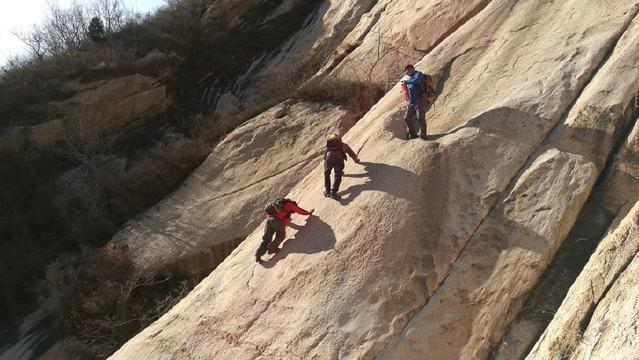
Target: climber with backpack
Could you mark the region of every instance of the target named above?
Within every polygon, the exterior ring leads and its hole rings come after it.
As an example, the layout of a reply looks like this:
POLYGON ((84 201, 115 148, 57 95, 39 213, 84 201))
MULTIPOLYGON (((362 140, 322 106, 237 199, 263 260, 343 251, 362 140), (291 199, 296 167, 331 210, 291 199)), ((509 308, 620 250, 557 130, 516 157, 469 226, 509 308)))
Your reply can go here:
POLYGON ((434 96, 433 82, 432 77, 416 70, 412 64, 405 67, 405 72, 409 79, 401 81, 402 87, 406 87, 408 91, 408 104, 404 119, 407 129, 407 140, 418 138, 414 123, 416 119, 419 127, 419 137, 426 140, 427 133, 427 129, 425 117, 425 113, 433 102, 434 96))
POLYGON ((279 198, 268 203, 264 208, 267 215, 267 218, 261 245, 256 252, 256 262, 262 262, 261 257, 266 253, 276 253, 280 251, 279 246, 285 238, 285 229, 290 223, 292 214, 295 213, 308 216, 312 215, 314 209, 307 211, 298 206, 296 202, 290 199, 284 198, 279 198), (272 238, 275 234, 275 239, 272 238))
POLYGON ((357 164, 361 161, 349 146, 343 142, 338 134, 333 133, 328 136, 326 146, 324 157, 324 177, 325 187, 324 196, 333 198, 334 199, 339 199, 337 193, 339 190, 345 165, 345 161, 347 160, 347 155, 351 157, 357 164), (331 189, 331 173, 334 168, 335 172, 334 181, 331 189))

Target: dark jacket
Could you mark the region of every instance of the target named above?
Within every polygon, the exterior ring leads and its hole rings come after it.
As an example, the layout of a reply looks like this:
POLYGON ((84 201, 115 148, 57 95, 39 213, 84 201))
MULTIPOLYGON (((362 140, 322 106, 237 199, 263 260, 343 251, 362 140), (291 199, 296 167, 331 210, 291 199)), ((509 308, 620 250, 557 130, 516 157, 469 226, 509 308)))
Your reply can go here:
POLYGON ((347 161, 347 153, 353 160, 357 161, 358 160, 357 156, 351 148, 340 140, 336 139, 337 140, 327 141, 326 149, 324 157, 325 160, 338 161, 347 161))

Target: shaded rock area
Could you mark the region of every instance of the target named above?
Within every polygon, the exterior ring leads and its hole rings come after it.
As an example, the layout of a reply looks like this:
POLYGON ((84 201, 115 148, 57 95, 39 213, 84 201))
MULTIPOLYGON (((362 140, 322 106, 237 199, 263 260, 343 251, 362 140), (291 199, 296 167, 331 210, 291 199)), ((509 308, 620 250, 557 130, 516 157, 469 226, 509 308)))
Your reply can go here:
POLYGON ((639 202, 629 212, 620 215, 611 227, 607 236, 603 239, 574 283, 542 336, 526 358, 531 359, 563 358, 570 359, 589 359, 602 358, 609 354, 630 359, 637 354, 636 332, 632 332, 636 327, 637 302, 635 294, 637 289, 636 279, 637 257, 639 250, 639 202))

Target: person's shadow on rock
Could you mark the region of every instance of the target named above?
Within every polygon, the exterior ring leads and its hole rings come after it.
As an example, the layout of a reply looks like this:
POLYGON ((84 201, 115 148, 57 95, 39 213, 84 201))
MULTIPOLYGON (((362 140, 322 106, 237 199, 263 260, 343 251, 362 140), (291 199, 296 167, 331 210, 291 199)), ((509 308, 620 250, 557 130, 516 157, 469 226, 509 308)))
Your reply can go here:
POLYGON ((289 238, 283 242, 281 250, 267 261, 260 263, 266 268, 272 268, 276 263, 285 258, 290 254, 298 253, 303 254, 312 254, 327 251, 334 249, 336 242, 335 234, 332 228, 318 216, 312 215, 308 217, 304 226, 291 223, 289 227, 298 231, 293 238, 289 238))
POLYGON ((340 197, 339 201, 341 205, 346 206, 364 191, 381 191, 406 200, 411 200, 411 195, 406 184, 409 184, 417 180, 417 175, 407 170, 397 166, 382 163, 368 162, 360 162, 364 167, 365 173, 359 174, 344 174, 343 177, 356 178, 364 178, 367 180, 363 183, 354 185, 338 193, 340 197))

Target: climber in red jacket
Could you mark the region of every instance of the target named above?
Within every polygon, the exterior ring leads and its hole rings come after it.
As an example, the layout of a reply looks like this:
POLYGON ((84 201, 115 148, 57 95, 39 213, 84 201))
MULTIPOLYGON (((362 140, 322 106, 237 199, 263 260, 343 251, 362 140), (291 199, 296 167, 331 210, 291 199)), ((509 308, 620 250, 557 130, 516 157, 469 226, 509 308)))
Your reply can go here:
POLYGON ((262 262, 261 258, 268 250, 268 253, 276 253, 280 250, 279 246, 285 238, 285 229, 290 223, 292 213, 309 216, 314 212, 314 208, 308 211, 298 206, 296 202, 292 200, 284 198, 280 198, 271 202, 264 207, 267 214, 267 219, 261 245, 256 252, 256 262, 262 262), (275 240, 272 239, 275 233, 275 240))

